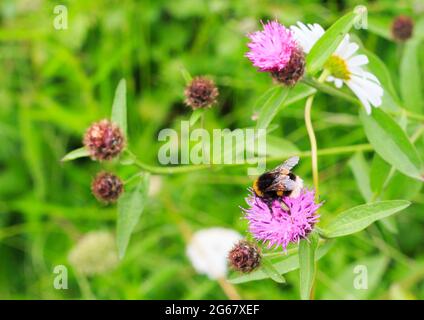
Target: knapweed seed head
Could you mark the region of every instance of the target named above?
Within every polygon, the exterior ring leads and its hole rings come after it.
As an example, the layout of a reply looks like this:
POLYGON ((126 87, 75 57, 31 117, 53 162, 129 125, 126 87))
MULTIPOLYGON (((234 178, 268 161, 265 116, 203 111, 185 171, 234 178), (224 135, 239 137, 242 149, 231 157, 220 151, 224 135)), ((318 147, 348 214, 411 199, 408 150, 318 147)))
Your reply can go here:
POLYGON ((234 270, 243 272, 244 273, 248 273, 252 271, 257 268, 260 264, 261 258, 261 253, 259 247, 255 244, 245 240, 241 240, 235 245, 228 255, 228 260, 230 265, 234 270))
POLYGON ((104 160, 109 160, 115 157, 121 153, 125 146, 125 138, 121 130, 117 125, 106 119, 97 122, 92 124, 87 130, 83 139, 83 143, 89 152, 92 159, 101 161, 104 160))
POLYGON ((89 276, 99 274, 103 274, 115 268, 119 262, 115 242, 113 235, 106 231, 94 231, 84 235, 77 243, 70 252, 68 256, 68 259, 72 266, 81 274, 89 276))
POLYGON ((412 19, 410 17, 406 16, 399 16, 394 19, 394 20, 392 24, 392 35, 395 40, 402 42, 407 40, 411 38, 413 33, 414 23, 412 19))
POLYGON ((213 80, 203 76, 199 76, 201 77, 196 77, 189 83, 185 89, 185 101, 186 105, 192 108, 193 110, 201 108, 211 107, 215 103, 219 93, 218 89, 215 84, 213 80))
POLYGON ((271 204, 253 193, 245 200, 250 207, 243 210, 248 221, 250 233, 259 241, 268 242, 268 247, 277 246, 281 246, 285 251, 289 243, 297 243, 311 232, 318 221, 319 216, 316 211, 323 204, 314 202, 315 191, 303 189, 297 197, 293 197, 286 196, 273 200, 271 204))
POLYGON ((116 201, 123 192, 123 183, 121 179, 117 176, 111 173, 105 172, 99 172, 93 180, 91 185, 91 189, 94 196, 100 201, 106 203, 111 203, 116 201))

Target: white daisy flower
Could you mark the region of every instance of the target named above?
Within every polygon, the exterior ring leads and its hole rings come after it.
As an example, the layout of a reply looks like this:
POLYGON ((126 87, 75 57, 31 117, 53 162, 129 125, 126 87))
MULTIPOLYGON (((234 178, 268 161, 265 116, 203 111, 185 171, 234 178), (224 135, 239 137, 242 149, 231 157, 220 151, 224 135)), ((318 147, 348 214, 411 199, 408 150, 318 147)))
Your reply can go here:
MULTIPOLYGON (((337 88, 341 88, 344 82, 349 87, 362 103, 367 113, 370 114, 372 107, 379 107, 382 103, 383 89, 380 84, 379 80, 371 73, 366 71, 365 67, 369 62, 367 56, 362 54, 355 54, 360 47, 355 43, 350 41, 350 36, 346 35, 336 50, 326 63, 325 68, 330 71, 330 75, 326 80, 333 83, 337 88)), ((296 25, 290 27, 294 36, 306 54, 307 54, 318 40, 325 32, 323 28, 318 24, 310 24, 306 25, 298 21, 296 25)))
POLYGON ((201 274, 206 274, 209 278, 214 279, 225 278, 227 271, 227 257, 229 252, 233 247, 242 237, 239 233, 233 230, 224 228, 215 227, 201 230, 195 233, 187 246, 186 253, 196 271, 201 274))

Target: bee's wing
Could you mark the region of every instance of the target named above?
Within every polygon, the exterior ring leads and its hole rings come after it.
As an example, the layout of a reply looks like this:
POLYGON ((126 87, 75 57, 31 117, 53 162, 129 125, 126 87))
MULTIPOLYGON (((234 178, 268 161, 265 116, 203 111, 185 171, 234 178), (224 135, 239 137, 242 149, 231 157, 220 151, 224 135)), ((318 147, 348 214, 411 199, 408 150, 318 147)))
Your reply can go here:
POLYGON ((265 189, 265 192, 274 191, 278 191, 282 190, 287 191, 291 191, 295 189, 296 183, 295 181, 291 180, 289 176, 278 176, 273 182, 272 184, 265 189))
POLYGON ((279 166, 272 170, 274 172, 278 172, 282 170, 283 169, 285 169, 289 171, 297 165, 299 161, 300 160, 298 156, 293 156, 288 159, 279 166))
POLYGON ((293 169, 298 163, 300 159, 298 156, 294 156, 287 159, 282 165, 281 164, 282 168, 289 170, 293 169))

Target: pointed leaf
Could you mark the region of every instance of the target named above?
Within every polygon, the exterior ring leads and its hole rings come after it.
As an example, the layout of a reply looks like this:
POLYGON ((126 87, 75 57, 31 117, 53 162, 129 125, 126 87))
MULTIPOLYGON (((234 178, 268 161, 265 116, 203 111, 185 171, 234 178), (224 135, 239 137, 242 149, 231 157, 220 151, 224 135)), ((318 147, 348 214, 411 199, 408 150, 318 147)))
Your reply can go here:
POLYGON ((256 127, 258 129, 266 129, 269 125, 278 112, 280 108, 284 103, 289 93, 290 89, 286 87, 282 87, 279 93, 275 92, 272 95, 261 108, 256 127))
POLYGON ((137 223, 144 208, 148 189, 149 174, 144 174, 140 179, 136 187, 131 191, 126 192, 119 198, 118 203, 117 235, 117 244, 120 260, 124 257, 131 235, 137 223))
POLYGON ((417 113, 423 113, 423 96, 422 81, 420 71, 420 67, 418 59, 418 56, 420 41, 416 40, 412 40, 407 42, 406 42, 400 66, 400 81, 399 81, 402 98, 404 102, 405 107, 410 110, 417 113))
POLYGON ((70 152, 64 156, 61 160, 62 162, 69 161, 79 158, 83 157, 87 157, 89 156, 89 152, 85 147, 81 147, 70 152))
POLYGON ((121 79, 119 83, 115 92, 115 95, 112 107, 111 121, 118 125, 121 129, 125 136, 127 136, 127 113, 126 90, 126 83, 125 79, 121 79))
POLYGON ((364 229, 376 221, 382 219, 398 212, 406 208, 410 205, 410 201, 400 200, 393 200, 389 201, 382 201, 358 206, 347 210, 340 214, 323 229, 324 236, 330 238, 344 236, 358 232, 364 229))
POLYGON ((391 166, 385 161, 376 153, 373 158, 373 159, 371 166, 370 179, 370 184, 373 192, 376 193, 380 193, 389 174, 391 169, 391 166))
POLYGON ((319 239, 318 233, 312 233, 309 238, 301 241, 299 245, 299 260, 300 282, 300 295, 302 300, 306 300, 310 299, 311 292, 315 276, 315 256, 319 239))
POLYGON ((349 165, 354 176, 360 193, 366 202, 370 201, 372 194, 370 183, 369 172, 369 168, 367 163, 362 153, 358 152, 349 160, 349 165))
POLYGON ((263 267, 263 271, 273 280, 278 283, 285 283, 285 279, 284 278, 273 265, 269 258, 263 257, 261 261, 262 267, 263 267))
POLYGON ((360 117, 367 137, 377 153, 386 161, 398 170, 408 176, 421 180, 423 179, 422 163, 419 155, 413 144, 411 143, 406 134, 394 120, 380 109, 373 109, 372 114, 370 115, 366 114, 364 110, 361 110, 360 117))

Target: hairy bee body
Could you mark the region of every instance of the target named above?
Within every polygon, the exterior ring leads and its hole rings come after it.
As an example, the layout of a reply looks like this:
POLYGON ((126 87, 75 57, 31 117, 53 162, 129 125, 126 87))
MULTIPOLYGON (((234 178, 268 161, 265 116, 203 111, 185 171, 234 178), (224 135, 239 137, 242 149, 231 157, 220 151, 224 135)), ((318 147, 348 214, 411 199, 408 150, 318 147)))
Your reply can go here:
POLYGON ((291 172, 291 169, 298 163, 299 159, 298 157, 292 157, 279 166, 272 170, 264 173, 255 180, 252 187, 254 192, 257 196, 271 201, 275 199, 280 198, 283 196, 297 197, 303 187, 303 180, 291 172))

